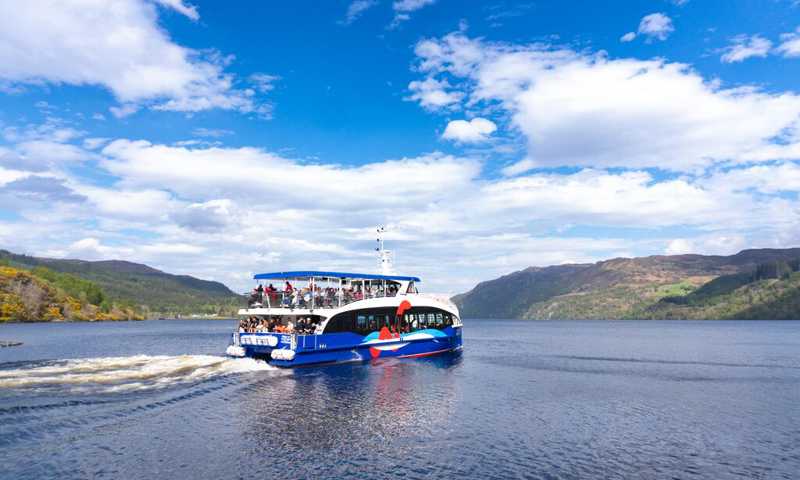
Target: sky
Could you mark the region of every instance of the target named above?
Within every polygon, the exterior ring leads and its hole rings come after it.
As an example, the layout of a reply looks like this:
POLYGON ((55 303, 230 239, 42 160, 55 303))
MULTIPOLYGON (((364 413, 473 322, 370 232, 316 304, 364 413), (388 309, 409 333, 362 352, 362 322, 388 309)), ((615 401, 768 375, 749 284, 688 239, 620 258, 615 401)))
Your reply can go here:
POLYGON ((0 0, 0 248, 33 255, 66 258, 131 260, 172 272, 221 281, 239 292, 251 288, 253 273, 290 270, 376 271, 375 227, 385 225, 397 273, 422 276, 425 291, 464 292, 479 282, 531 266, 590 262, 617 257, 691 253, 728 255, 747 248, 800 246, 800 3, 796 0, 465 1, 443 0, 264 1, 138 0, 0 0))

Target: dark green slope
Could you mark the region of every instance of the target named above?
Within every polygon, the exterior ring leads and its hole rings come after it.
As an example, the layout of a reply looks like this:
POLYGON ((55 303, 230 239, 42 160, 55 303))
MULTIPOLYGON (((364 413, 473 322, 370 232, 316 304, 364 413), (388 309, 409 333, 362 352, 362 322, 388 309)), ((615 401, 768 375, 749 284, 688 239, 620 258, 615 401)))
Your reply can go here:
POLYGON ((636 258, 619 258, 592 264, 564 265, 541 268, 532 267, 478 285, 472 290, 453 298, 465 318, 582 319, 655 318, 747 318, 760 315, 764 318, 784 318, 792 315, 792 290, 784 284, 786 279, 765 280, 750 286, 756 271, 777 261, 787 265, 800 257, 800 249, 752 249, 730 256, 679 255, 636 258), (661 300, 693 294, 698 298, 714 299, 716 308, 689 308, 661 300), (739 301, 736 308, 726 309, 718 306, 725 304, 731 305, 734 298, 747 293, 748 301, 739 301), (781 292, 781 300, 766 291, 781 292))
POLYGON ((41 266, 60 272, 69 273, 91 281, 100 286, 109 298, 113 301, 146 307, 153 315, 163 315, 168 316, 197 313, 206 314, 232 314, 242 303, 241 297, 230 290, 222 283, 198 279, 190 276, 169 274, 145 265, 124 261, 92 261, 44 258, 15 254, 0 249, 0 259, 4 259, 13 265, 25 268, 41 266))

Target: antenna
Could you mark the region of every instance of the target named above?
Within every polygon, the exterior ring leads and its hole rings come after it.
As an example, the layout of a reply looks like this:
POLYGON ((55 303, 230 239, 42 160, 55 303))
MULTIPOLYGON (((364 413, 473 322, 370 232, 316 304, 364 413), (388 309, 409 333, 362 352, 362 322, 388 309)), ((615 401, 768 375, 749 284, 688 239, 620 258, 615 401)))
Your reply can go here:
POLYGON ((384 234, 387 230, 385 226, 380 226, 376 229, 377 235, 377 246, 376 250, 378 253, 379 266, 380 270, 383 275, 389 275, 393 273, 393 252, 384 248, 384 240, 383 238, 384 234))

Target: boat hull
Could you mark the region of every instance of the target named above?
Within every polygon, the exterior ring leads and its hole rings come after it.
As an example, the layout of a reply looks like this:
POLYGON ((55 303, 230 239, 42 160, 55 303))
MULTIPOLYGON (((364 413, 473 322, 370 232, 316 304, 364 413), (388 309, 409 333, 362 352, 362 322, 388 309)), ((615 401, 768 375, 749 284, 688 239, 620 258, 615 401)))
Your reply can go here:
POLYGON ((386 332, 374 332, 366 336, 349 333, 336 333, 316 335, 293 335, 273 333, 250 333, 234 334, 233 345, 238 349, 228 349, 240 356, 263 359, 276 366, 287 367, 332 363, 362 362, 383 358, 418 358, 458 351, 462 348, 462 328, 458 326, 441 329, 428 329, 400 335, 390 335, 386 332))

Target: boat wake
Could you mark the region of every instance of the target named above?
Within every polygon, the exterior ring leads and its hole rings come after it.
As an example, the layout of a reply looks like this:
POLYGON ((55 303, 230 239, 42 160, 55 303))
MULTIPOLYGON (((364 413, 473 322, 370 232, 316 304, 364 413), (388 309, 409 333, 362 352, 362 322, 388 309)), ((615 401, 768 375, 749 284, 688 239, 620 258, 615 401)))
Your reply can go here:
POLYGON ((167 387, 175 384, 195 382, 236 373, 278 370, 264 362, 248 358, 232 359, 227 357, 202 355, 158 356, 139 355, 127 357, 114 357, 59 360, 44 363, 40 362, 19 368, 0 370, 0 389, 35 390, 67 390, 71 393, 111 393, 153 389, 167 387))

